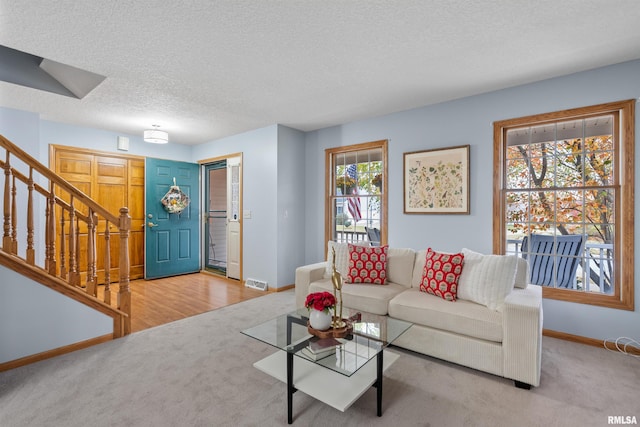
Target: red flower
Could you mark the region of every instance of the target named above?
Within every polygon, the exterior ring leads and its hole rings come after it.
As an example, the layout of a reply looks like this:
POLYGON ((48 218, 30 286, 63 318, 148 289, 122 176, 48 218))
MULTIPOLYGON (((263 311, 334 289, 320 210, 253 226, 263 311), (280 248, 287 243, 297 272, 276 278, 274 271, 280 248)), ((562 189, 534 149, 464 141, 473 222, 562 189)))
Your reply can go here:
POLYGON ((329 292, 318 292, 307 295, 305 302, 305 307, 309 309, 313 308, 314 309, 320 311, 327 311, 335 306, 336 302, 334 295, 329 292))

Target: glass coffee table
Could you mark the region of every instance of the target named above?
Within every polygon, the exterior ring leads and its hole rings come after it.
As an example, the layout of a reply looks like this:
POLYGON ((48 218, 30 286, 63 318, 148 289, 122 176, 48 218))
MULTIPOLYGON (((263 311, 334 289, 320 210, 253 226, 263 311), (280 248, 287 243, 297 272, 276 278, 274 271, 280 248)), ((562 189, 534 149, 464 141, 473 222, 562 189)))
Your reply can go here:
POLYGON ((292 410, 293 394, 298 390, 343 412, 349 407, 372 386, 377 389, 377 415, 382 416, 382 386, 383 372, 399 358, 398 354, 383 350, 411 326, 411 323, 383 316, 347 309, 343 310, 343 318, 352 318, 353 332, 344 338, 339 338, 330 352, 314 358, 309 351, 309 344, 319 340, 309 333, 307 328, 308 314, 307 309, 302 308, 242 331, 246 335, 277 348, 277 352, 255 363, 254 367, 287 384, 288 424, 293 422, 292 410))

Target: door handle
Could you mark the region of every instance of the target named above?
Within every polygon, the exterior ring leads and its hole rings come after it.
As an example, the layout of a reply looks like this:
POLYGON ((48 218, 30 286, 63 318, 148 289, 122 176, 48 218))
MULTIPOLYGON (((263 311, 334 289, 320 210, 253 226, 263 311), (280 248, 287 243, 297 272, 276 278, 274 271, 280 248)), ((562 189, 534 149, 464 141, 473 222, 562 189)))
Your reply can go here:
POLYGON ((154 223, 150 221, 146 224, 151 228, 158 226, 158 224, 154 224, 154 223))

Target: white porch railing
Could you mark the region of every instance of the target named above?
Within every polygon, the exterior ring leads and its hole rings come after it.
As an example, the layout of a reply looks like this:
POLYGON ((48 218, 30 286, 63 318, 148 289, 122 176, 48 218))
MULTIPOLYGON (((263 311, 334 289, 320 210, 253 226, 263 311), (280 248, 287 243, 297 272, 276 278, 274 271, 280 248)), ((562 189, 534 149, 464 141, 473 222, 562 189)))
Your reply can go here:
POLYGON ((366 241, 368 240, 367 233, 363 231, 343 230, 344 231, 336 231, 336 237, 335 241, 337 242, 356 243, 366 241))

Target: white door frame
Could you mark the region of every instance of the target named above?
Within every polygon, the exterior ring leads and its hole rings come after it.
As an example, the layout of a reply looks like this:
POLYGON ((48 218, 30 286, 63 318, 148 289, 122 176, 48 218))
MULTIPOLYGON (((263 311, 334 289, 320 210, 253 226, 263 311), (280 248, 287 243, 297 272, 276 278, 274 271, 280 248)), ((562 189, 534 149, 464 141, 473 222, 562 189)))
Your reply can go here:
POLYGON ((227 270, 227 278, 242 280, 242 233, 243 217, 242 194, 242 156, 235 156, 227 159, 227 270))

